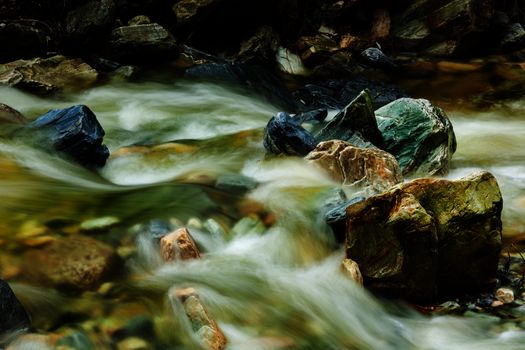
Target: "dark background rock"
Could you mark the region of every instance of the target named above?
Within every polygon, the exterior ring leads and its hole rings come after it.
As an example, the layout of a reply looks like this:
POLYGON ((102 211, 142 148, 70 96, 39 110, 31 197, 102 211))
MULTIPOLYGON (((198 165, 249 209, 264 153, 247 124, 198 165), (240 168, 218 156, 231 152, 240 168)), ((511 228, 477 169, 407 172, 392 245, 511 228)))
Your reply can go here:
POLYGON ((0 279, 0 342, 5 339, 1 338, 9 333, 28 329, 31 325, 30 319, 24 308, 15 295, 7 282, 0 279))
POLYGON ((276 116, 271 118, 265 129, 264 136, 264 146, 267 151, 274 154, 282 154, 304 156, 314 149, 317 143, 313 136, 285 112, 280 112, 276 116))
POLYGON ((51 147, 60 152, 67 155, 80 164, 90 168, 95 168, 102 167, 105 163, 109 155, 109 151, 106 146, 102 144, 103 141, 104 131, 93 112, 87 107, 83 105, 78 105, 63 109, 52 110, 41 116, 36 120, 28 125, 25 130, 31 137, 36 146, 40 147, 45 146, 51 147))
POLYGON ((0 63, 3 63, 20 59, 32 58, 36 56, 46 55, 47 53, 56 49, 56 43, 54 40, 54 30, 46 23, 41 21, 25 19, 17 20, 4 20, 0 18, 0 47, 3 47, 0 51, 0 63))
POLYGON ((13 124, 24 125, 28 123, 28 121, 20 112, 5 104, 1 103, 0 104, 0 125, 9 124, 13 124))

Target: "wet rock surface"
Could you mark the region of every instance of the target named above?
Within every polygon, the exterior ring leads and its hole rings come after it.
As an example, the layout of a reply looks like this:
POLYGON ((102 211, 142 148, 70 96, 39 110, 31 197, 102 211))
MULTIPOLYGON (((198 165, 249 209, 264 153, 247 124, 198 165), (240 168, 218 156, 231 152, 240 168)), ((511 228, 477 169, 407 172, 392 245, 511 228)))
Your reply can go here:
POLYGON ((314 137, 291 117, 291 116, 284 112, 279 112, 276 116, 271 118, 266 127, 265 130, 263 142, 265 149, 269 152, 275 154, 282 154, 304 156, 306 155, 316 147, 317 143, 314 137))
POLYGON ((27 330, 31 325, 29 317, 23 306, 17 298, 9 285, 6 281, 0 279, 0 315, 1 313, 0 322, 0 345, 4 341, 3 337, 12 332, 18 332, 27 330))
POLYGON ((78 105, 63 109, 51 110, 28 125, 24 130, 27 133, 31 134, 36 145, 41 146, 49 146, 62 153, 67 155, 80 164, 90 168, 96 168, 104 166, 109 154, 108 148, 102 144, 105 132, 92 111, 87 107, 83 105, 78 105))
POLYGON ((455 295, 478 290, 491 283, 495 277, 501 246, 501 221, 502 199, 496 180, 491 174, 484 172, 454 181, 438 179, 418 179, 395 187, 389 191, 347 207, 347 234, 346 255, 358 263, 364 276, 365 286, 377 291, 417 301, 428 301, 440 296, 455 295))
POLYGON ((1 103, 0 104, 0 125, 3 124, 11 124, 24 125, 28 123, 28 121, 20 112, 5 104, 1 103))
POLYGON ((398 161, 404 175, 408 176, 417 175, 435 175, 447 173, 452 156, 456 149, 456 140, 452 125, 444 112, 427 100, 420 99, 401 98, 375 111, 378 127, 384 140, 385 150, 394 155, 398 161))
POLYGON ((195 259, 200 259, 200 253, 189 231, 185 227, 163 236, 160 241, 160 248, 161 256, 164 261, 175 261, 195 259))

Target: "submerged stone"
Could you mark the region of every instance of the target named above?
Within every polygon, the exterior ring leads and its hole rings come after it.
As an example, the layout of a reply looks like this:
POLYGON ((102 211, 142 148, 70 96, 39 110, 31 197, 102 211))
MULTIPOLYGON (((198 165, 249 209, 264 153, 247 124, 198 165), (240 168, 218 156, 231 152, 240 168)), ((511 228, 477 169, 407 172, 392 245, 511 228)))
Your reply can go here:
POLYGON ((265 128, 264 139, 264 146, 267 151, 274 154, 283 154, 305 156, 316 147, 317 142, 313 136, 285 112, 279 112, 276 116, 272 117, 265 128))
POLYGON ((452 125, 444 111, 433 105, 429 100, 421 99, 401 98, 375 111, 378 127, 384 140, 385 145, 384 149, 395 156, 399 163, 404 175, 436 175, 448 173, 449 163, 456 148, 456 140, 452 125))
POLYGON ((92 111, 86 105, 77 105, 64 109, 58 109, 49 111, 27 126, 26 130, 39 133, 36 137, 38 146, 51 146, 56 150, 70 157, 80 164, 90 168, 103 167, 109 155, 109 149, 102 143, 105 132, 92 111))
POLYGON ((29 317, 24 308, 13 292, 8 283, 1 279, 0 280, 0 344, 4 339, 2 338, 12 332, 17 332, 27 330, 31 325, 29 317))
POLYGON ((426 302, 442 296, 454 296, 477 291, 491 283, 495 277, 501 248, 501 221, 502 199, 496 179, 490 173, 482 172, 454 181, 428 178, 418 179, 396 186, 392 190, 349 206, 347 210, 347 231, 346 256, 358 263, 364 276, 365 286, 382 293, 420 302, 426 302))

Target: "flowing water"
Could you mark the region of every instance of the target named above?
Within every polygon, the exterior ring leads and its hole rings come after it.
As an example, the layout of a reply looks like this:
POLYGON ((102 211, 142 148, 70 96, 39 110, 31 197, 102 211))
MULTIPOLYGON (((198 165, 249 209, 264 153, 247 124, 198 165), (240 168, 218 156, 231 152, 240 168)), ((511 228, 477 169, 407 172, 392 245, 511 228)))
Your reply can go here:
MULTIPOLYGON (((202 349, 176 302, 171 304, 166 295, 171 288, 196 287, 201 298, 228 338, 228 349, 492 349, 524 349, 525 332, 491 317, 423 316, 400 302, 379 300, 338 272, 343 253, 317 212, 328 194, 337 184, 296 157, 266 159, 261 140, 261 129, 279 109, 258 97, 237 89, 213 84, 182 81, 174 84, 116 82, 56 99, 42 99, 5 87, 0 88, 0 99, 32 119, 48 110, 82 103, 93 109, 106 132, 105 141, 113 155, 100 173, 93 173, 45 151, 30 146, 16 138, 0 138, 0 248, 1 277, 10 279, 41 333, 67 333, 70 329, 82 331, 89 336, 82 348, 109 348, 113 331, 134 317, 144 316, 153 321, 155 331, 149 346, 159 349, 202 349), (126 261, 125 268, 111 283, 112 293, 93 292, 66 294, 26 284, 17 266, 24 252, 39 244, 27 239, 36 233, 53 238, 82 233, 113 244, 126 261), (204 254, 202 260, 163 265, 153 242, 141 225, 155 219, 169 220, 174 226, 188 226, 204 254), (215 185, 217 178, 239 173, 259 184, 246 194, 231 194, 215 185), (90 230, 94 218, 109 223, 107 227, 90 230)), ((458 140, 458 147, 449 177, 453 178, 485 168, 496 175, 504 196, 504 235, 510 241, 525 233, 525 123, 523 100, 514 102, 512 108, 480 112, 449 111, 458 140)), ((37 339, 18 344, 20 349, 43 348, 44 344, 37 339)))

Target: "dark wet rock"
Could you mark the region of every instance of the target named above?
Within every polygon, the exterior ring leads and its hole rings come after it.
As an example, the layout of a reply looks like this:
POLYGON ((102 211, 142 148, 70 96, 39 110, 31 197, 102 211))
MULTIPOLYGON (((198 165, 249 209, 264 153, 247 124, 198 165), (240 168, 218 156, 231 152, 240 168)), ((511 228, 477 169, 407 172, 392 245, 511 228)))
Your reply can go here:
POLYGON ((100 36, 105 35, 107 31, 115 20, 116 12, 116 7, 113 0, 98 0, 96 1, 89 1, 78 6, 67 14, 65 20, 65 29, 68 40, 68 46, 81 50, 89 49, 93 44, 100 44, 100 36))
POLYGON ((124 62, 139 63, 146 63, 150 60, 154 59, 161 60, 167 60, 175 58, 178 54, 177 42, 170 32, 160 25, 155 22, 150 24, 144 24, 120 27, 113 30, 110 35, 108 46, 108 55, 113 59, 124 62))
POLYGON ((28 121, 20 112, 9 106, 5 104, 1 103, 0 104, 0 125, 7 124, 11 124, 24 125, 28 123, 28 121))
POLYGON ((186 70, 185 76, 194 79, 200 79, 210 81, 220 81, 238 85, 248 90, 252 93, 256 93, 262 95, 270 102, 284 108, 291 113, 297 112, 301 107, 293 98, 284 85, 282 81, 261 66, 252 65, 241 63, 207 63, 194 66, 186 70))
POLYGON ((191 21, 195 21, 195 17, 201 12, 214 3, 220 2, 220 0, 180 0, 182 1, 177 1, 173 7, 173 11, 176 16, 178 25, 184 25, 191 21))
POLYGON ((331 204, 327 206, 325 211, 324 218, 325 222, 330 226, 334 234, 337 243, 341 244, 345 242, 346 238, 346 208, 351 205, 365 200, 367 198, 360 196, 349 199, 331 204))
POLYGON ((215 187, 220 190, 224 191, 228 193, 237 194, 243 194, 252 190, 256 188, 258 184, 257 181, 250 177, 245 176, 240 174, 223 174, 218 177, 215 183, 215 187))
POLYGON ((501 221, 502 199, 496 179, 490 173, 482 172, 454 181, 427 178, 415 180, 395 187, 389 191, 347 207, 347 232, 346 255, 358 263, 365 280, 365 286, 373 290, 419 302, 425 302, 440 297, 461 295, 465 293, 478 291, 494 281, 501 248, 501 221))
POLYGON ((314 149, 318 143, 313 136, 285 112, 279 112, 276 116, 272 117, 265 128, 264 139, 264 146, 267 151, 274 154, 282 154, 304 156, 314 149))
POLYGON ((265 66, 271 66, 275 65, 275 59, 280 43, 280 36, 274 29, 268 26, 263 26, 258 28, 252 37, 242 43, 236 58, 240 62, 265 66))
POLYGON ((522 48, 525 44, 525 30, 522 25, 523 24, 518 23, 514 23, 509 25, 506 33, 503 37, 500 44, 502 48, 508 50, 513 49, 517 49, 522 48))
POLYGON ((398 67, 397 66, 396 63, 389 57, 382 52, 379 48, 372 47, 362 51, 361 56, 366 63, 372 67, 387 70, 392 70, 398 67))
POLYGON ((395 158, 391 154, 376 148, 358 148, 347 142, 340 140, 333 140, 319 143, 313 151, 304 158, 312 164, 328 173, 334 180, 344 185, 351 185, 371 193, 380 193, 403 181, 401 171, 395 158))
POLYGON ((89 86, 96 82, 98 74, 93 68, 80 59, 67 57, 58 55, 48 58, 38 58, 30 60, 20 60, 0 65, 0 83, 39 94, 47 94, 59 91, 70 90, 78 90, 89 86))
POLYGON ((112 340, 117 341, 130 337, 139 337, 145 339, 155 339, 155 330, 153 321, 150 316, 143 315, 139 315, 141 316, 136 316, 129 320, 123 327, 116 330, 111 336, 112 340))
POLYGON ((364 90, 332 119, 315 135, 316 141, 339 140, 347 141, 361 147, 362 146, 367 147, 363 144, 363 140, 370 142, 377 147, 383 148, 384 143, 383 138, 378 128, 374 114, 371 94, 369 90, 364 90))
POLYGON ((6 20, 0 19, 0 46, 2 49, 0 52, 0 63, 7 62, 19 59, 26 59, 44 55, 55 48, 54 33, 53 29, 47 24, 41 21, 27 19, 11 20, 6 20))
POLYGON ((127 24, 129 25, 127 26, 134 26, 139 25, 150 24, 152 23, 151 19, 147 16, 143 15, 139 15, 130 19, 127 24))
POLYGON ((449 163, 456 148, 456 140, 452 125, 444 112, 439 108, 431 104, 428 100, 419 99, 401 98, 375 111, 378 126, 385 143, 385 150, 394 155, 398 161, 404 175, 431 175, 444 174, 448 171, 449 163))
POLYGON ((362 74, 366 71, 365 69, 354 56, 353 53, 346 51, 337 51, 325 61, 311 70, 310 76, 317 80, 339 78, 346 78, 351 79, 351 78, 362 74))
POLYGON ((154 239, 159 240, 167 234, 171 232, 173 228, 171 224, 167 220, 156 219, 152 220, 140 228, 140 232, 145 233, 154 239))
POLYGON ((373 99, 373 108, 377 109, 393 101, 403 97, 408 97, 405 91, 394 85, 367 79, 362 77, 355 77, 348 80, 339 79, 329 80, 320 83, 307 85, 292 94, 305 106, 306 110, 311 110, 321 108, 334 109, 338 110, 344 108, 347 104, 358 96, 364 89, 369 89, 373 99))
POLYGON ((17 332, 26 330, 32 325, 28 315, 23 306, 17 298, 7 282, 0 279, 0 345, 3 340, 6 340, 2 338, 12 332, 17 332))
POLYGON ((68 290, 91 290, 98 287, 105 279, 115 272, 119 262, 118 256, 112 247, 100 241, 86 237, 76 235, 57 240, 44 247, 43 249, 31 251, 27 253, 24 260, 23 273, 31 281, 68 290))
POLYGON ((57 347, 61 348, 72 349, 77 349, 88 350, 95 349, 95 346, 89 337, 84 331, 80 330, 75 330, 69 334, 59 339, 56 343, 57 347))
POLYGON ((295 43, 295 47, 298 52, 300 52, 300 56, 302 61, 306 67, 312 68, 324 63, 332 56, 334 52, 339 50, 339 45, 334 39, 327 35, 323 34, 318 34, 314 36, 308 36, 302 37, 295 43))
POLYGON ((312 111, 304 112, 300 113, 293 116, 294 120, 296 120, 299 124, 308 123, 313 123, 315 124, 323 122, 326 118, 329 112, 325 109, 317 109, 312 111))
POLYGON ((90 168, 103 167, 109 155, 109 149, 102 143, 105 132, 99 123, 95 115, 87 106, 81 105, 77 105, 64 109, 60 109, 52 110, 41 116, 36 120, 28 125, 25 129, 37 146, 48 146, 70 157, 80 164, 90 168))

